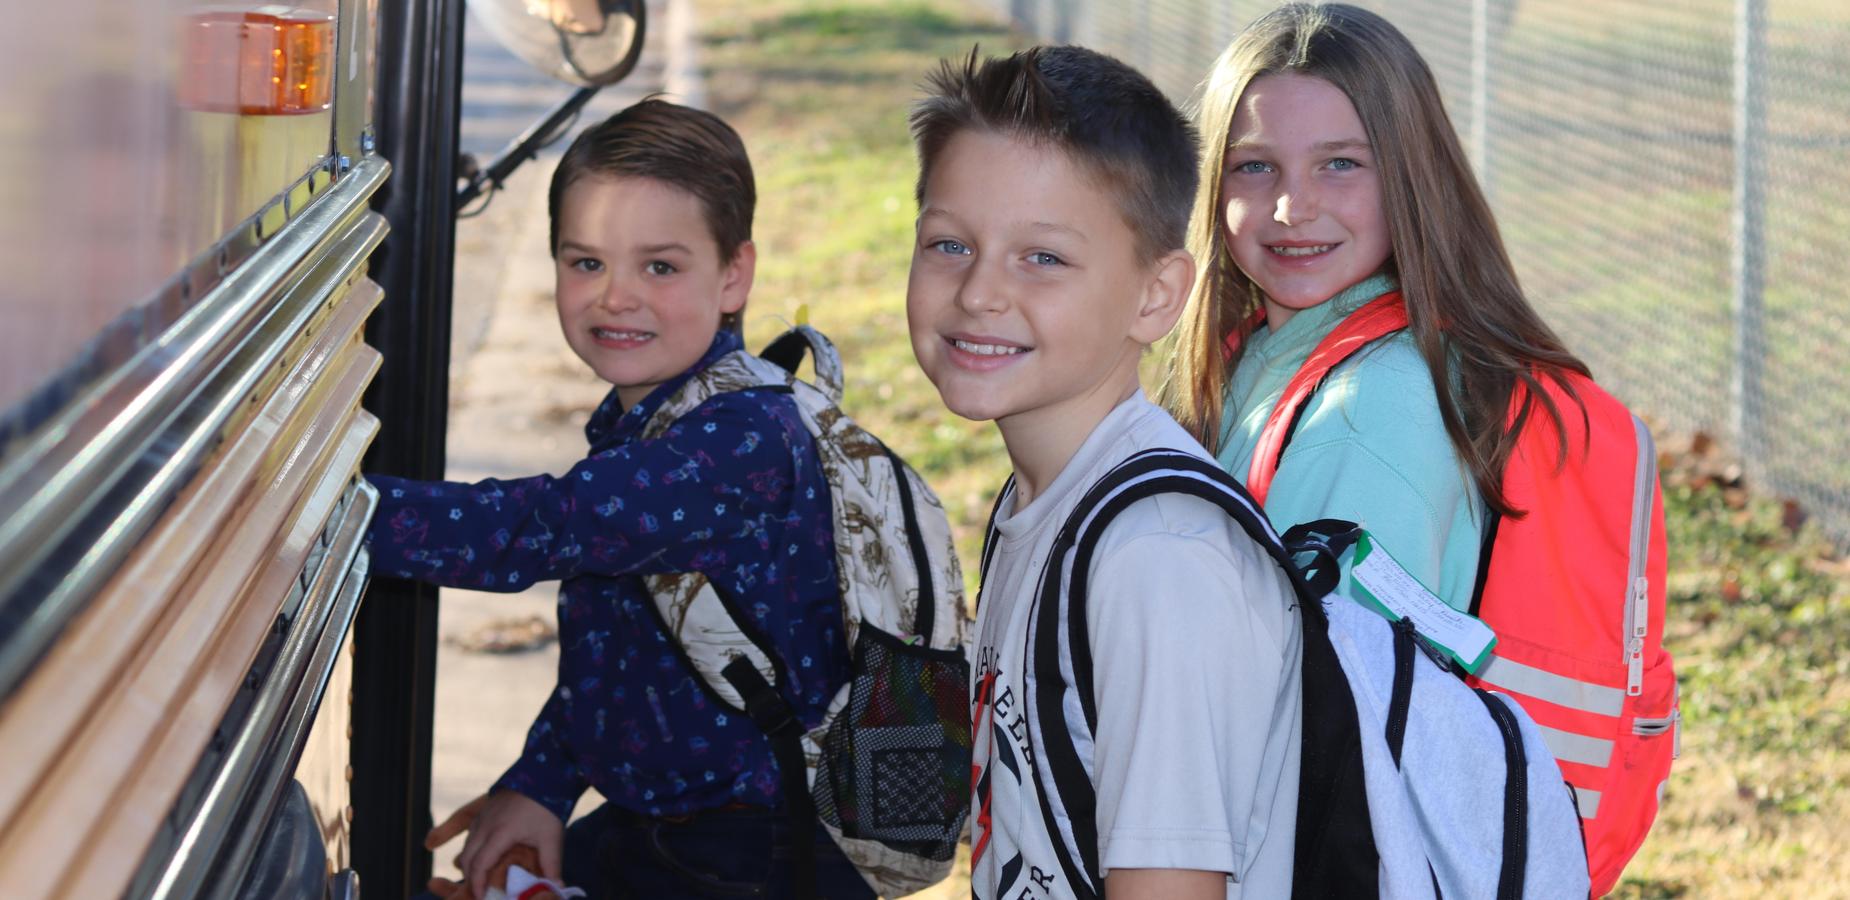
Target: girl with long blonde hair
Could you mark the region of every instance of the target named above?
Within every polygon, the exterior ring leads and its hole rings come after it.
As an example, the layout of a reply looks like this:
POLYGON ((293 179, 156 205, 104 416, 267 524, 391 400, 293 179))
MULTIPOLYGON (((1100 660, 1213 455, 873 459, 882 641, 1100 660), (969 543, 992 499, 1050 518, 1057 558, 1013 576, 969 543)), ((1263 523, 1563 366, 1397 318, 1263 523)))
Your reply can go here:
POLYGON ((1205 86, 1199 118, 1205 149, 1189 244, 1202 269, 1179 332, 1162 396, 1165 406, 1236 476, 1245 480, 1262 432, 1287 383, 1322 339, 1371 300, 1398 291, 1408 324, 1337 365, 1301 410, 1264 501, 1279 527, 1328 517, 1360 522, 1413 575, 1456 609, 1470 604, 1487 513, 1521 516, 1504 498, 1500 476, 1523 428, 1561 428, 1563 411, 1540 389, 1539 379, 1586 371, 1527 302, 1427 65, 1404 35, 1377 15, 1343 4, 1291 4, 1276 9, 1244 30, 1218 60, 1205 86))

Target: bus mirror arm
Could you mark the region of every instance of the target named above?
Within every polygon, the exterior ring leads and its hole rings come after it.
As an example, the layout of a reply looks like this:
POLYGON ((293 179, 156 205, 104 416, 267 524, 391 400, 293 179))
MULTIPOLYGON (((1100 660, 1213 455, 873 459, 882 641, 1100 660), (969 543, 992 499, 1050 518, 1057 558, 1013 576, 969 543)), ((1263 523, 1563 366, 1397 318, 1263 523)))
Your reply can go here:
POLYGON ((555 142, 566 133, 584 106, 600 91, 602 86, 581 87, 555 107, 545 118, 526 129, 484 170, 470 155, 459 158, 457 170, 467 181, 458 188, 452 210, 460 217, 473 214, 462 212, 466 206, 484 194, 499 189, 506 178, 522 164, 534 158, 538 151, 555 142))

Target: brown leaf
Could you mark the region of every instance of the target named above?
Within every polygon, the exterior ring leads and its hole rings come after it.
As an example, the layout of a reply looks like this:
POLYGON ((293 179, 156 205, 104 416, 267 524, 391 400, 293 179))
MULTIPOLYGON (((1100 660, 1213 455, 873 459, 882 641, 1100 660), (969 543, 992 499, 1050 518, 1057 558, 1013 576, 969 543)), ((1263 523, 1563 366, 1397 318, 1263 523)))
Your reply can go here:
POLYGON ((1782 504, 1782 524, 1789 533, 1797 534, 1806 522, 1808 517, 1806 511, 1798 501, 1791 499, 1785 499, 1782 504))
POLYGON ((518 618, 499 618, 484 623, 463 634, 449 636, 445 641, 466 651, 488 653, 517 653, 541 648, 557 639, 556 631, 551 623, 537 615, 518 618))

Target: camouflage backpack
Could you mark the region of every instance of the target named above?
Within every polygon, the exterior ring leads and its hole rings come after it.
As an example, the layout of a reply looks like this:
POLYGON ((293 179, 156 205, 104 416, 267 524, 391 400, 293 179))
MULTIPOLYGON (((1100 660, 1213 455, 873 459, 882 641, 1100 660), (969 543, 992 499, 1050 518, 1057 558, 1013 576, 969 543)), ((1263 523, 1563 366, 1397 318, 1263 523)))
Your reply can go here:
MULTIPOLYGON (((834 346, 816 330, 801 324, 769 344, 760 357, 741 350, 721 358, 693 378, 655 412, 642 434, 651 439, 716 394, 755 388, 790 392, 814 444, 830 490, 834 542, 851 670, 818 727, 806 732, 780 691, 782 661, 757 630, 698 574, 650 576, 647 584, 665 625, 718 701, 752 718, 769 735, 782 777, 786 808, 804 836, 818 818, 874 890, 891 897, 916 891, 947 877, 968 808, 971 740, 963 583, 944 509, 922 478, 874 436, 859 427, 839 409, 843 367, 834 346), (817 385, 793 375, 807 350, 813 358, 817 385)), ((815 896, 813 847, 798 839, 797 896, 815 896)))

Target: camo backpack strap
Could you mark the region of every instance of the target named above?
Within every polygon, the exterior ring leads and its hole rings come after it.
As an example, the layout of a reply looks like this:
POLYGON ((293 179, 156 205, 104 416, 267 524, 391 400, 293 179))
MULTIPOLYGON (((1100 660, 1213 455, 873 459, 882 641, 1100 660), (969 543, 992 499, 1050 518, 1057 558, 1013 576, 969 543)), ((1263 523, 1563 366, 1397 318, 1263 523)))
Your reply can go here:
MULTIPOLYGON (((702 574, 690 572, 644 576, 644 580, 664 627, 683 649, 686 659, 722 702, 741 713, 748 713, 746 700, 722 671, 735 659, 746 657, 769 684, 778 681, 770 648, 756 644, 739 626, 727 602, 702 574)), ((676 422, 718 394, 765 388, 787 393, 794 376, 741 350, 725 355, 687 381, 653 413, 641 432, 644 439, 661 438, 676 422)))
POLYGON ((644 439, 660 438, 677 421, 718 394, 761 388, 768 388, 788 392, 795 377, 780 367, 770 364, 744 350, 737 350, 722 357, 691 378, 657 408, 643 428, 642 435, 644 439))
MULTIPOLYGON (((948 875, 967 811, 970 742, 963 582, 945 510, 919 474, 839 408, 843 385, 841 358, 830 342, 816 330, 800 325, 767 346, 763 358, 739 351, 723 357, 685 383, 644 425, 644 438, 659 437, 716 394, 755 389, 791 395, 830 491, 831 526, 851 674, 832 699, 819 726, 806 733, 781 693, 775 647, 755 641, 744 598, 727 598, 699 574, 652 576, 645 579, 663 624, 685 653, 686 660, 719 701, 748 715, 771 738, 792 820, 805 829, 818 820, 873 887, 890 897, 915 892, 948 875), (815 384, 793 375, 806 353, 813 361, 815 384)), ((794 862, 798 884, 813 885, 814 855, 802 852, 794 862)))

